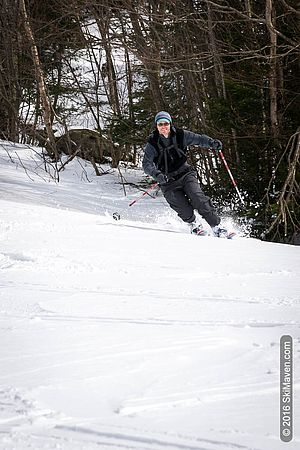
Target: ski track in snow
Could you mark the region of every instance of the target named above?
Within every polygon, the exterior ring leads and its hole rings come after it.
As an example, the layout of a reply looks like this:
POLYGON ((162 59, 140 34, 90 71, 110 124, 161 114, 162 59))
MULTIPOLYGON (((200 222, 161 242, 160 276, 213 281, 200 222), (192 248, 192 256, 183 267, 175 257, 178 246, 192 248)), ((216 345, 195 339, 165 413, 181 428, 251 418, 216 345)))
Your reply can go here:
MULTIPOLYGON (((294 341, 294 360, 295 420, 299 416, 300 304, 300 248, 248 239, 224 240, 191 236, 161 198, 145 198, 130 209, 127 203, 141 194, 131 186, 125 198, 116 173, 96 178, 87 164, 85 175, 75 159, 61 175, 62 181, 56 185, 42 170, 43 165, 29 149, 4 143, 11 156, 0 150, 1 173, 0 184, 0 337, 0 450, 49 449, 77 450, 110 449, 167 450, 225 450, 229 449, 266 450, 299 449, 300 439, 295 423, 294 440, 288 445, 279 440, 278 412, 279 341, 282 334, 292 334, 294 341), (111 218, 114 211, 121 212, 121 221, 116 222, 111 218)), ((127 170, 125 174, 129 181, 137 181, 142 174, 127 170)))

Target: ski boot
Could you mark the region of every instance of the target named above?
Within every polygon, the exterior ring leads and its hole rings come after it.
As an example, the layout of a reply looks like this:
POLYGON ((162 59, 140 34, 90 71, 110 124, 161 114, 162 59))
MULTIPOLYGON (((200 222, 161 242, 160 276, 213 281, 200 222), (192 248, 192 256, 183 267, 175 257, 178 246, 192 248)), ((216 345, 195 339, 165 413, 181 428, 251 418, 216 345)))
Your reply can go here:
POLYGON ((212 228, 213 234, 215 237, 222 238, 232 239, 236 234, 236 233, 232 231, 230 233, 225 227, 218 225, 212 228))

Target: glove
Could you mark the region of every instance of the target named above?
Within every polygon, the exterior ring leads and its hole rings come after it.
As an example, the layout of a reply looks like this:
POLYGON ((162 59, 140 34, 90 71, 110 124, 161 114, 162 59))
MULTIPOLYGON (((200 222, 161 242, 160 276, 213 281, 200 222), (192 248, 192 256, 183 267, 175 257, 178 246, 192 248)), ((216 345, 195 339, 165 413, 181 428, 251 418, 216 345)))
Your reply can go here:
POLYGON ((210 139, 209 144, 210 148, 211 148, 216 151, 221 151, 222 149, 222 142, 220 140, 216 139, 210 139))
POLYGON ((156 177, 157 182, 161 185, 166 185, 168 181, 167 177, 162 173, 159 173, 156 177))

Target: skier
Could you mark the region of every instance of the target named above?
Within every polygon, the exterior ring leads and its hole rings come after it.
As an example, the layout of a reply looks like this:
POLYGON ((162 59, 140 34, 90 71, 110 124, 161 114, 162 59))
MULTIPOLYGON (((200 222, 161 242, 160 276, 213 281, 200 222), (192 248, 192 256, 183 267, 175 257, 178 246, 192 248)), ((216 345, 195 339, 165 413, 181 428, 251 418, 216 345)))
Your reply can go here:
POLYGON ((206 231, 201 223, 197 224, 194 210, 197 210, 210 226, 215 236, 230 237, 226 229, 220 226, 220 219, 215 210, 209 197, 204 194, 198 182, 195 170, 187 162, 187 155, 188 146, 193 145, 198 145, 205 148, 211 148, 217 151, 222 149, 222 145, 221 141, 209 137, 203 134, 198 134, 185 130, 173 126, 171 115, 165 111, 159 111, 155 117, 155 128, 150 136, 146 145, 142 164, 144 172, 154 178, 159 184, 165 198, 172 209, 176 211, 179 217, 190 226, 191 233, 199 235, 205 235, 206 231))

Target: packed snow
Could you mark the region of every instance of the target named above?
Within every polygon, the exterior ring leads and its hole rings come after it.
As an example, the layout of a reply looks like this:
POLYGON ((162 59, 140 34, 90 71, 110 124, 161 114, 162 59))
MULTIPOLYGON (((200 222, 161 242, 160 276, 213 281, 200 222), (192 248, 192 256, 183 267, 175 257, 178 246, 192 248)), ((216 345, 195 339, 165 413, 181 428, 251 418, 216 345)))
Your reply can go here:
POLYGON ((123 188, 119 171, 113 170, 97 178, 89 163, 74 159, 61 173, 59 183, 47 172, 39 149, 1 141, 0 146, 0 273, 1 279, 0 312, 1 365, 0 378, 0 449, 127 450, 276 450, 300 448, 299 421, 300 247, 271 243, 240 236, 232 240, 193 236, 160 195, 146 196, 130 208, 129 203, 144 193, 136 186, 143 177, 142 171, 122 168, 121 173, 127 183, 123 188), (291 334, 294 344, 294 439, 288 444, 281 441, 279 435, 279 344, 281 335, 291 334), (111 216, 117 211, 122 219, 116 222, 111 216))

